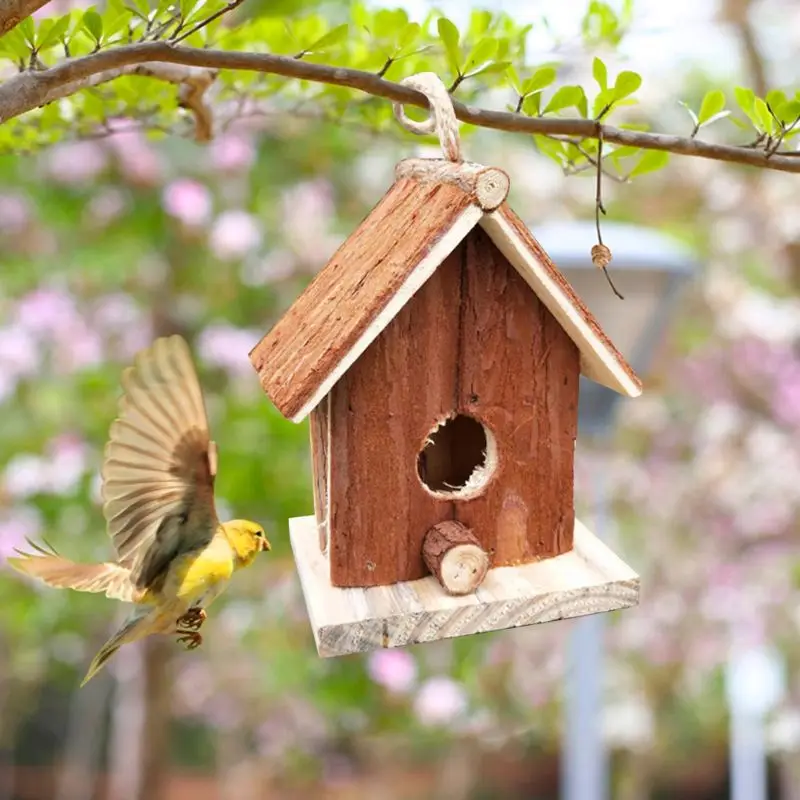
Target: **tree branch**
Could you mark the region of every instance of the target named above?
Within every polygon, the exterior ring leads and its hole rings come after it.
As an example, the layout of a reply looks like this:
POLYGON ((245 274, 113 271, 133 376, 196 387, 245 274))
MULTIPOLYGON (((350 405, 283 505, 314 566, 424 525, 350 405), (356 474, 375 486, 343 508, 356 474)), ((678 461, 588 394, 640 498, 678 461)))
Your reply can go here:
POLYGON ((21 22, 40 8, 47 4, 50 0, 0 0, 0 37, 14 28, 21 22))
MULTIPOLYGON (((64 95, 64 87, 90 78, 106 71, 149 62, 161 62, 217 70, 224 69, 252 71, 352 88, 375 96, 427 109, 427 100, 421 93, 364 71, 307 62, 289 57, 266 54, 209 50, 172 45, 166 42, 145 42, 111 49, 67 61, 45 70, 23 72, 0 84, 0 124, 64 95)), ((673 135, 626 130, 584 119, 535 118, 516 113, 480 109, 454 100, 456 116, 462 121, 480 127, 511 132, 596 138, 601 135, 606 142, 788 172, 800 172, 800 154, 771 154, 751 147, 714 144, 673 135)))
MULTIPOLYGON (((81 90, 98 86, 125 75, 136 75, 153 78, 180 85, 179 96, 180 105, 193 114, 195 123, 195 139, 199 142, 206 142, 211 140, 213 132, 213 115, 210 107, 205 100, 205 94, 217 75, 217 71, 199 67, 153 62, 154 63, 135 64, 106 70, 59 86, 47 92, 38 105, 44 105, 72 95, 81 90)), ((0 84, 1 95, 6 84, 0 84)), ((4 121, 0 114, 0 121, 4 121)))

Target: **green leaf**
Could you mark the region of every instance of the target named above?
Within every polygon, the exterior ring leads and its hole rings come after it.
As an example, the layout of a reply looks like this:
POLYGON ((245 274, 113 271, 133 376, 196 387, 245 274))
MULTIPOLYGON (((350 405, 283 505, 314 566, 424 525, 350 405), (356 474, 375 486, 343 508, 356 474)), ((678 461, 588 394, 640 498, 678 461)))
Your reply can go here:
POLYGON ((598 84, 602 92, 608 89, 607 80, 608 79, 606 66, 600 58, 594 57, 592 72, 595 80, 598 84))
POLYGON ((778 115, 781 121, 785 124, 793 124, 800 116, 800 100, 792 100, 786 102, 782 107, 778 115))
POLYGON ((180 11, 182 19, 186 20, 194 10, 198 4, 199 0, 180 0, 180 11))
POLYGON ((543 113, 547 113, 556 111, 573 106, 577 107, 583 98, 585 102, 585 95, 581 86, 561 86, 554 94, 545 108, 543 113))
POLYGON ((306 52, 319 52, 329 48, 342 42, 347 38, 349 31, 349 25, 346 22, 332 29, 319 38, 306 48, 306 52))
POLYGON ((469 73, 469 77, 474 77, 480 75, 496 75, 505 73, 511 64, 512 62, 502 61, 488 63, 476 70, 469 73))
POLYGON ((568 159, 564 145, 560 142, 549 138, 543 135, 535 134, 533 137, 537 150, 555 162, 560 166, 564 165, 568 159))
POLYGON ((492 60, 497 51, 498 43, 496 39, 490 37, 486 37, 481 40, 472 50, 467 57, 464 68, 465 73, 492 60))
POLYGON ((18 27, 5 34, 0 40, 0 52, 5 53, 8 57, 18 61, 27 61, 31 53, 31 49, 18 27))
POLYGON ((761 130, 769 134, 775 131, 776 126, 775 121, 770 112, 764 99, 755 97, 753 109, 755 118, 761 130))
POLYGON ((397 40, 398 53, 400 53, 414 44, 420 36, 421 30, 421 26, 415 22, 407 24, 401 31, 397 40))
POLYGON ((765 98, 765 100, 769 107, 777 114, 778 109, 782 107, 786 103, 788 99, 785 93, 781 90, 773 89, 768 92, 765 98))
POLYGON ((55 20, 50 28, 44 34, 40 29, 39 44, 39 49, 43 50, 56 45, 62 40, 69 27, 71 19, 71 15, 67 14, 55 20))
POLYGON ((656 171, 666 166, 669 160, 669 154, 665 152, 656 150, 647 150, 642 156, 638 163, 629 174, 628 178, 656 171))
POLYGON ((725 105, 725 94, 720 90, 711 90, 705 94, 697 118, 698 125, 701 126, 709 121, 723 110, 725 105))
POLYGON ((36 34, 34 22, 32 17, 26 17, 18 26, 18 28, 30 48, 36 48, 36 34))
POLYGON ((610 88, 599 92, 595 98, 593 105, 593 109, 592 114, 593 118, 598 119, 608 111, 614 105, 615 99, 614 89, 610 88))
POLYGON ((639 89, 642 79, 638 73, 630 71, 623 71, 617 76, 614 87, 614 96, 616 100, 620 100, 632 94, 639 89))
POLYGON ((532 76, 525 81, 522 87, 522 94, 525 95, 540 91, 550 85, 555 81, 557 73, 553 67, 545 66, 537 69, 532 76))
POLYGON ((103 23, 102 19, 98 13, 93 7, 84 12, 82 20, 83 26, 98 45, 102 41, 103 23))
POLYGON ((444 47, 449 65, 454 73, 461 75, 461 55, 459 47, 460 34, 454 23, 445 17, 440 17, 437 21, 437 28, 439 37, 444 47))
POLYGON ((638 154, 641 150, 640 148, 632 146, 619 146, 610 153, 610 157, 617 163, 622 159, 631 157, 638 154))
POLYGON ((541 94, 539 91, 526 95, 523 101, 522 108, 522 112, 529 116, 540 116, 541 112, 541 94))
POLYGON ((734 96, 739 107, 748 118, 756 129, 759 130, 758 121, 754 111, 755 97, 755 93, 750 89, 742 87, 734 87, 734 96))

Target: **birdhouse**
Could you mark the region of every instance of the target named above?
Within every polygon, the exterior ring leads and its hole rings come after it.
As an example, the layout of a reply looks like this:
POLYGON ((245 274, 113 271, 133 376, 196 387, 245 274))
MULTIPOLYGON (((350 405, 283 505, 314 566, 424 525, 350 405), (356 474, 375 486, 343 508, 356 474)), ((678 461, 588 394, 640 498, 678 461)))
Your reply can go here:
POLYGON ((298 423, 309 417, 315 514, 290 520, 290 538, 319 655, 331 656, 526 625, 622 608, 638 603, 639 577, 575 517, 573 483, 580 374, 631 398, 641 394, 641 382, 525 225, 506 203, 510 180, 503 170, 471 163, 410 158, 397 164, 395 183, 250 355, 264 391, 283 416, 298 423))

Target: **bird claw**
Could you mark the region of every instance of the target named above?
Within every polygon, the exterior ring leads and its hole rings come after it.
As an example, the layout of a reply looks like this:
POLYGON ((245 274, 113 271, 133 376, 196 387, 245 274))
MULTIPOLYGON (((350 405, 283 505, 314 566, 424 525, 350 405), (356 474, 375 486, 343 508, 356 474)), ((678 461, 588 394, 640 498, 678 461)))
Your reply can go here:
POLYGON ((186 613, 177 619, 177 625, 182 628, 189 631, 198 631, 207 617, 206 611, 201 608, 190 608, 186 613))
POLYGON ((190 630, 178 630, 179 635, 177 642, 181 644, 185 644, 185 648, 188 650, 194 650, 202 644, 202 637, 198 632, 190 630))

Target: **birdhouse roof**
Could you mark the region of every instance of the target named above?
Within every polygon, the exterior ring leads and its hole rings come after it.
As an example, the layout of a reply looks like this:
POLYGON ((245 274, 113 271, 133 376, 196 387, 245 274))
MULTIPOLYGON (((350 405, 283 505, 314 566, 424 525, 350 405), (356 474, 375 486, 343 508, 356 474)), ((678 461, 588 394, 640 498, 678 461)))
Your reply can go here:
POLYGON ((509 182, 504 172, 478 165, 411 159, 398 164, 395 183, 250 355, 265 392, 283 415, 298 423, 306 417, 474 227, 480 225, 570 337, 580 352, 581 374, 630 398, 641 394, 641 381, 522 221, 505 202, 509 182))

